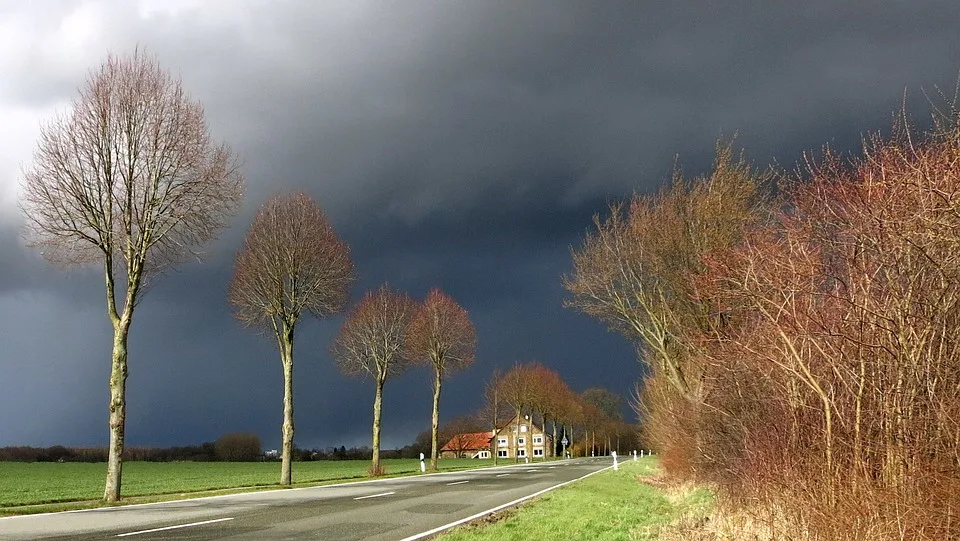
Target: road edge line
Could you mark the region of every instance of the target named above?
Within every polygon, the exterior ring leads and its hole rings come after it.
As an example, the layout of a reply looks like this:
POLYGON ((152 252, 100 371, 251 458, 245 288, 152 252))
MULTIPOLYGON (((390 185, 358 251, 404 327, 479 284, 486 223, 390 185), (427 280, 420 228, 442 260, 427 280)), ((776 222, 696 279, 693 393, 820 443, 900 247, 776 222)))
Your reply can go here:
POLYGON ((234 520, 234 517, 224 517, 226 518, 221 518, 189 523, 156 528, 123 533, 117 535, 114 537, 124 537, 173 530, 217 523, 234 520))

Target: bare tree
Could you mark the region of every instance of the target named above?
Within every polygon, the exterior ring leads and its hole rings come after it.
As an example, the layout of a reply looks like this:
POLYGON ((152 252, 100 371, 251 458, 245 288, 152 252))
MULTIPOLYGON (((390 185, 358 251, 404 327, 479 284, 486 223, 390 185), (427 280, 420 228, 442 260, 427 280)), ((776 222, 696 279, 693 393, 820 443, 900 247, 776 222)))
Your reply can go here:
POLYGON ((572 433, 566 429, 576 423, 579 410, 579 401, 577 395, 569 387, 566 383, 561 380, 559 386, 554 390, 550 405, 549 411, 554 420, 554 445, 557 446, 557 425, 563 427, 563 436, 567 438, 567 445, 563 445, 561 456, 565 458, 567 447, 573 444, 572 433))
POLYGON ((562 401, 567 400, 570 393, 568 386, 562 379, 557 372, 543 365, 539 365, 534 368, 534 376, 536 387, 534 406, 540 414, 542 419, 544 435, 546 435, 546 425, 549 418, 553 429, 551 444, 548 449, 546 436, 544 438, 544 452, 543 459, 554 456, 558 436, 557 425, 564 408, 562 401))
POLYGON ((128 334, 136 307, 151 278, 189 258, 198 256, 200 246, 216 237, 243 199, 243 181, 236 158, 225 145, 213 142, 200 104, 185 94, 180 81, 159 66, 157 60, 138 49, 131 56, 110 56, 87 80, 68 113, 60 114, 42 127, 32 166, 25 171, 20 206, 26 217, 26 238, 47 260, 64 267, 100 262, 104 267, 108 316, 113 326, 109 412, 110 441, 104 499, 111 502, 120 500, 125 422, 125 385, 128 372, 128 334))
MULTIPOLYGON (((515 460, 519 462, 519 438, 521 434, 520 424, 524 411, 532 411, 532 406, 537 397, 537 392, 535 371, 539 364, 534 362, 525 364, 516 363, 499 381, 499 392, 502 401, 513 409, 515 425, 513 432, 511 444, 515 445, 515 460)), ((526 457, 531 457, 530 440, 529 436, 524 443, 526 457)))
POLYGON ((377 476, 383 473, 380 463, 380 444, 382 397, 383 388, 387 379, 403 370, 407 363, 401 354, 407 328, 416 308, 414 301, 408 295, 392 292, 385 283, 377 291, 366 293, 361 301, 348 315, 331 348, 341 370, 345 375, 373 378, 376 387, 373 411, 371 475, 377 476))
POLYGON ((407 356, 418 361, 433 367, 435 376, 432 419, 431 470, 437 470, 438 449, 437 434, 439 419, 439 403, 442 380, 445 375, 465 368, 473 363, 476 346, 475 330, 466 310, 450 297, 438 289, 432 289, 412 320, 406 342, 407 356))
POLYGON ((645 383, 657 392, 647 393, 645 426, 652 431, 658 423, 664 424, 664 452, 684 459, 668 460, 668 464, 693 464, 698 445, 697 419, 704 407, 706 371, 702 337, 718 333, 727 315, 717 299, 697 293, 697 286, 707 271, 706 256, 723 257, 723 252, 737 246, 748 232, 767 222, 777 202, 769 189, 777 178, 772 170, 759 170, 733 151, 732 145, 718 143, 714 165, 710 174, 689 180, 678 171, 671 185, 658 194, 633 197, 630 202, 612 205, 610 217, 594 219, 595 230, 587 234, 581 247, 572 251, 574 272, 564 277, 564 286, 572 295, 567 304, 599 319, 637 344, 639 358, 649 369, 645 383), (687 431, 683 438, 676 436, 683 430, 687 431))
POLYGON ((499 389, 501 374, 499 369, 495 369, 491 376, 489 381, 485 383, 484 392, 485 403, 483 410, 479 416, 490 422, 492 439, 491 437, 490 451, 493 459, 494 465, 498 465, 497 444, 497 438, 492 437, 496 435, 499 428, 502 404, 502 400, 499 389))
POLYGON ((617 426, 623 419, 622 412, 623 398, 619 395, 605 388, 594 387, 585 390, 582 394, 583 400, 595 407, 600 414, 600 421, 599 425, 605 433, 607 440, 607 450, 609 451, 612 447, 610 439, 612 433, 617 426))
POLYGON ((718 144, 713 170, 709 176, 688 180, 677 173, 671 186, 660 194, 634 197, 628 204, 613 204, 609 218, 594 217, 595 231, 588 233, 581 248, 572 250, 574 272, 564 277, 564 287, 573 295, 565 304, 600 319, 639 345, 643 362, 667 380, 682 398, 695 402, 699 401, 700 368, 695 343, 683 333, 689 329, 709 329, 715 321, 714 309, 692 300, 692 277, 704 272, 702 258, 705 253, 734 245, 765 208, 766 193, 762 188, 771 182, 770 174, 757 172, 742 156, 735 156, 731 145, 718 144))
POLYGON ((278 344, 284 376, 284 409, 282 431, 282 451, 281 484, 291 485, 291 464, 294 431, 293 410, 293 345, 296 326, 304 310, 321 319, 342 310, 346 302, 353 269, 348 246, 338 237, 320 207, 306 194, 287 197, 275 196, 266 202, 255 217, 247 233, 242 247, 236 257, 234 273, 229 292, 229 300, 236 308, 235 316, 243 325, 273 332, 278 344))

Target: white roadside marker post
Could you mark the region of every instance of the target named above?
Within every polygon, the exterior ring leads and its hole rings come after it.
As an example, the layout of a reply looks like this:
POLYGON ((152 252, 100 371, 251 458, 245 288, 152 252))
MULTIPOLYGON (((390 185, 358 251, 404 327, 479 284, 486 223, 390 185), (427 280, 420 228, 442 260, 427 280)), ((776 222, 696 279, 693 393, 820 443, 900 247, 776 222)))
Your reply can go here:
POLYGON ((633 452, 633 461, 635 461, 635 463, 638 459, 637 455, 637 451, 635 449, 633 452))
POLYGON ((618 471, 618 468, 617 455, 616 451, 611 451, 611 452, 613 459, 613 465, 614 471, 618 471))
POLYGON ((425 458, 424 453, 420 452, 420 467, 421 473, 425 473, 426 469, 424 460, 425 458))

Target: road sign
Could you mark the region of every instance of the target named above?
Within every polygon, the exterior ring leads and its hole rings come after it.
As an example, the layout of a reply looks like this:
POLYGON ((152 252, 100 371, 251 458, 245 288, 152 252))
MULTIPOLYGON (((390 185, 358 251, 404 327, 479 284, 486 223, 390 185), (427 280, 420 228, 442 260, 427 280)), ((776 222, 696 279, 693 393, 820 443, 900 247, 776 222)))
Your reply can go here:
POLYGON ((568 445, 568 441, 566 437, 565 437, 561 440, 561 444, 564 446, 568 445))

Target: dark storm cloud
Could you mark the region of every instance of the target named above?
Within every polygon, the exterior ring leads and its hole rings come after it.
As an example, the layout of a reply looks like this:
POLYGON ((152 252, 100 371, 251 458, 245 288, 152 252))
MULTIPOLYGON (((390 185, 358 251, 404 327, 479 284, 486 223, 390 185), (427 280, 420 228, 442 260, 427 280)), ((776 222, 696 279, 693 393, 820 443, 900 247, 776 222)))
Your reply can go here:
MULTIPOLYGON (((255 209, 272 193, 303 189, 319 201, 352 249, 359 277, 352 298, 384 281, 418 296, 439 285, 470 309, 480 337, 477 364, 445 385, 443 416, 465 413, 478 405, 479 388, 494 368, 533 358, 555 367, 576 389, 602 384, 626 395, 641 372, 632 347, 591 319, 563 307, 560 277, 571 265, 568 250, 610 201, 657 188, 670 173, 675 155, 691 175, 708 167, 716 138, 734 135, 758 163, 794 164, 801 152, 827 144, 854 150, 863 132, 886 128, 906 89, 913 109, 923 112, 921 88, 952 87, 960 67, 960 3, 952 1, 874 2, 843 6, 826 0, 800 3, 737 2, 530 2, 234 3, 142 19, 134 2, 102 3, 97 49, 71 51, 84 61, 52 61, 48 42, 59 36, 60 19, 79 5, 71 2, 36 3, 17 9, 30 15, 32 38, 0 80, 0 109, 48 109, 71 98, 87 71, 109 51, 124 52, 138 43, 157 55, 205 105, 211 129, 243 155, 249 195, 244 209, 200 264, 190 263, 162 278, 143 300, 131 334, 129 443, 161 445, 195 443, 231 430, 255 430, 269 447, 278 442, 282 383, 273 339, 239 328, 225 299, 233 256, 255 209)), ((0 219, 0 371, 0 444, 105 443, 109 332, 98 269, 57 272, 21 246, 13 219, 0 219), (41 405, 26 423, 20 405, 32 400, 41 405)), ((297 341, 297 440, 301 446, 366 443, 372 395, 370 383, 342 378, 329 358, 328 345, 342 317, 304 324, 297 341)), ((403 445, 429 423, 428 373, 419 368, 386 385, 385 444, 403 445)), ((0 171, 0 189, 13 182, 0 171)))

